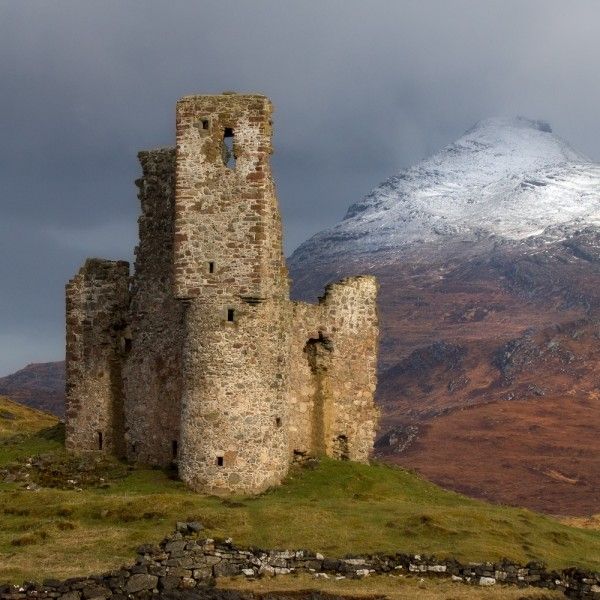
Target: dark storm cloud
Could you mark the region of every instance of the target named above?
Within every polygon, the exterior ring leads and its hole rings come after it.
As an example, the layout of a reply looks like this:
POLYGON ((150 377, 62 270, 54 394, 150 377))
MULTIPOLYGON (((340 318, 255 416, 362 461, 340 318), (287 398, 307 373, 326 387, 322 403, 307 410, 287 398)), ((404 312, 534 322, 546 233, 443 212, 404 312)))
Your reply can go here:
POLYGON ((595 29, 600 13, 597 2, 529 1, 322 1, 125 1, 0 0, 0 284, 0 374, 28 361, 59 359, 63 352, 63 284, 87 256, 130 257, 135 240, 137 205, 132 180, 139 175, 135 157, 137 149, 173 143, 173 102, 184 93, 230 90, 263 92, 272 97, 277 108, 274 164, 286 229, 288 251, 316 231, 337 221, 352 203, 382 179, 454 139, 477 120, 495 114, 521 114, 548 119, 576 148, 600 158, 598 57, 600 42, 595 29))

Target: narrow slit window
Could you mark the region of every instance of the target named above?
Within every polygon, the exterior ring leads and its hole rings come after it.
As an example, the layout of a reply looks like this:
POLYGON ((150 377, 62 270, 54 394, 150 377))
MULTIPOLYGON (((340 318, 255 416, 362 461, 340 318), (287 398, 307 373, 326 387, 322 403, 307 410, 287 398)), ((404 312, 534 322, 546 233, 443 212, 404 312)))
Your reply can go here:
POLYGON ((215 265, 214 261, 209 261, 208 264, 208 272, 212 274, 215 270, 215 265))
POLYGON ((217 466, 221 467, 224 466, 224 457, 222 456, 217 456, 216 462, 217 466))
POLYGON ((209 128, 209 122, 207 119, 203 119, 202 121, 201 119, 201 126, 203 130, 208 130, 209 128))
POLYGON ((178 442, 177 440, 173 440, 172 443, 172 457, 173 459, 177 459, 178 455, 178 442))
POLYGON ((276 417, 275 421, 277 429, 278 428, 280 428, 282 424, 282 420, 281 417, 276 417))
POLYGON ((225 128, 224 132, 222 153, 224 165, 228 168, 233 170, 236 166, 236 159, 234 155, 234 133, 233 128, 225 128))
POLYGON ((103 433, 100 431, 97 432, 98 449, 101 450, 103 449, 103 433))
POLYGON ((227 321, 230 322, 234 322, 235 318, 235 310, 231 308, 230 307, 227 311, 227 321))

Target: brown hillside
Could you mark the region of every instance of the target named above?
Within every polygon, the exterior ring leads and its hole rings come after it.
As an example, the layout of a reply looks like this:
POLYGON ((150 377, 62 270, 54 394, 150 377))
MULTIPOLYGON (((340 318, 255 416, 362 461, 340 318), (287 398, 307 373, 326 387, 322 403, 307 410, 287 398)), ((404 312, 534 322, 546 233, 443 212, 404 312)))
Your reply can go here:
POLYGON ((383 413, 378 449, 379 456, 419 471, 437 483, 479 497, 555 513, 583 515, 600 511, 600 496, 595 474, 599 473, 600 439, 596 432, 600 419, 600 310, 600 269, 598 233, 585 231, 567 240, 540 245, 514 244, 422 245, 395 257, 353 261, 338 267, 323 267, 295 274, 300 297, 313 294, 326 280, 354 272, 367 271, 379 275, 382 336, 378 397, 383 413))
POLYGON ((39 363, 30 364, 13 374, 0 378, 0 394, 7 396, 23 405, 49 412, 60 417, 64 416, 64 391, 65 385, 64 362, 39 363))

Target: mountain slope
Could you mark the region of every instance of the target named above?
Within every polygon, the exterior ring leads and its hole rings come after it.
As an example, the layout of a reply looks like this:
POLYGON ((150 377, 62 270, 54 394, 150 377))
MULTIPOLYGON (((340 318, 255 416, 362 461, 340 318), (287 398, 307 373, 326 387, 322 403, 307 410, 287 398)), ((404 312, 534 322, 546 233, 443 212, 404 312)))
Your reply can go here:
POLYGON ((485 498, 563 514, 598 512, 599 489, 592 474, 598 471, 599 444, 589 425, 600 420, 600 401, 595 391, 600 368, 600 167, 569 147, 543 123, 520 118, 484 120, 438 154, 391 178, 350 208, 344 221, 306 241, 289 260, 296 298, 313 299, 328 281, 351 274, 374 273, 380 278, 381 339, 379 399, 384 413, 378 451, 390 460, 418 470, 438 483, 485 498), (481 447, 482 457, 470 468, 465 468, 465 456, 481 447), (493 418, 504 413, 513 418, 493 418))
POLYGON ((51 362, 49 363, 33 363, 14 373, 0 378, 0 395, 4 395, 26 406, 46 411, 58 416, 64 416, 64 393, 65 385, 64 362, 51 362))

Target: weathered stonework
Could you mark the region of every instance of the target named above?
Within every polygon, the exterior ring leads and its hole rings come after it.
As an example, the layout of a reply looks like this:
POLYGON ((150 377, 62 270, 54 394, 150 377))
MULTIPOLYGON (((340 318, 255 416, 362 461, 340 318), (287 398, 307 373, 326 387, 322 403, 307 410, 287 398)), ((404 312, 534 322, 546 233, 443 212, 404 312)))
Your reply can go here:
POLYGON ((283 249, 280 214, 270 167, 272 148, 271 101, 260 95, 185 96, 177 105, 177 148, 139 153, 144 176, 137 182, 142 209, 134 275, 127 291, 127 263, 118 263, 121 277, 99 280, 85 268, 67 287, 67 384, 69 391, 67 446, 73 450, 117 450, 133 461, 164 466, 176 460, 182 480, 198 491, 217 493, 256 493, 281 482, 294 458, 322 455, 366 462, 373 445, 378 412, 374 404, 378 331, 376 304, 377 284, 373 277, 353 277, 329 286, 318 305, 291 302, 283 249), (104 385, 99 373, 106 364, 112 365, 113 387, 104 385), (86 369, 76 366, 80 354, 92 356, 86 369), (85 339, 79 334, 88 322, 97 325, 85 339), (110 443, 100 448, 93 436, 101 434, 110 443))
POLYGON ((122 455, 124 450, 122 368, 122 334, 127 322, 129 298, 129 263, 97 259, 88 259, 77 275, 66 286, 66 320, 67 324, 66 357, 66 448, 72 450, 102 450, 122 455))
POLYGON ((183 327, 184 307, 172 295, 172 262, 175 201, 174 180, 175 152, 171 149, 138 153, 144 177, 136 181, 142 212, 139 221, 139 243, 136 249, 135 274, 132 283, 129 329, 127 342, 128 354, 124 366, 126 455, 132 461, 151 464, 166 465, 177 459, 181 410, 183 327))

